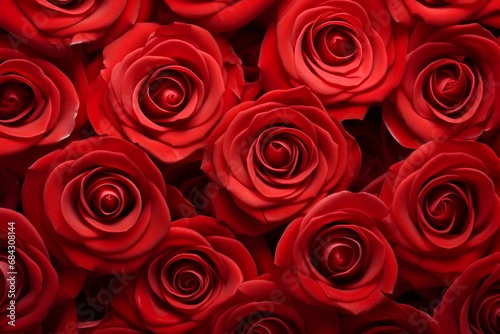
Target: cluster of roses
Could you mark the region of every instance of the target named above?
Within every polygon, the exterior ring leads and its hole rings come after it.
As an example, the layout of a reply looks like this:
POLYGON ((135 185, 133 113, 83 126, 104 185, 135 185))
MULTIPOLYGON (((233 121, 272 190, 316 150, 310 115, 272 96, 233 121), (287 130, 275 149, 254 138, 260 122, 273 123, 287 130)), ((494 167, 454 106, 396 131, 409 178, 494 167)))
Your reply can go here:
POLYGON ((500 1, 494 0, 75 0, 3 0, 0 15, 0 180, 0 281, 0 333, 217 333, 500 333, 500 34, 500 1))

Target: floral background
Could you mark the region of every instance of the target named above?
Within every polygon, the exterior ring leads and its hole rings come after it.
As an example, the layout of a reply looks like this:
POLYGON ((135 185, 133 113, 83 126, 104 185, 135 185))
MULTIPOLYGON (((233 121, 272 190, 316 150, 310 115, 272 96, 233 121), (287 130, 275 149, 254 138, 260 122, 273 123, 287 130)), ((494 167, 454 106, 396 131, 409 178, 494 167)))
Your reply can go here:
POLYGON ((0 333, 236 333, 500 333, 500 0, 3 0, 0 17, 0 283, 0 333))

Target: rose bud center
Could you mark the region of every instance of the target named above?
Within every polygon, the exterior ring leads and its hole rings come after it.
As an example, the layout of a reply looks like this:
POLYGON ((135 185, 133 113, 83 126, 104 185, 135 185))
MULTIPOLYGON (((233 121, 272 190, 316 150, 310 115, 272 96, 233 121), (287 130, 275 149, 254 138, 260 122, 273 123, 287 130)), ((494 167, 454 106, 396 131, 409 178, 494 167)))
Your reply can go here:
POLYGON ((23 83, 13 82, 6 82, 0 86, 0 121, 4 121, 15 122, 25 115, 32 109, 34 102, 34 93, 30 86, 23 83))

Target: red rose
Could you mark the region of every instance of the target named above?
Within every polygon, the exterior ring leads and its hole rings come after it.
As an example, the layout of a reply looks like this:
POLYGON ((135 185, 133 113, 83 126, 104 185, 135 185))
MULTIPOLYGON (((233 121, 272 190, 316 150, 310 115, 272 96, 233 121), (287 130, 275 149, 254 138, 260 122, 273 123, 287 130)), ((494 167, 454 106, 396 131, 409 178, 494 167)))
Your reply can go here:
POLYGON ((399 82, 404 69, 407 39, 407 31, 393 21, 382 0, 313 0, 293 1, 283 1, 278 10, 276 21, 271 23, 264 39, 260 56, 260 64, 266 89, 283 89, 306 84, 320 99, 336 119, 358 118, 362 119, 370 104, 382 101, 399 82))
POLYGON ((498 320, 500 313, 499 307, 500 303, 500 253, 495 253, 487 257, 476 261, 466 268, 462 274, 453 283, 444 295, 440 303, 434 312, 434 318, 440 322, 441 326, 451 333, 500 333, 500 324, 498 320))
POLYGON ((103 0, 99 1, 87 0, 20 1, 14 0, 5 0, 0 15, 0 26, 23 42, 52 56, 61 56, 70 51, 70 45, 94 42, 93 49, 99 49, 122 34, 135 23, 148 18, 151 12, 152 0, 103 0))
POLYGON ((147 152, 163 162, 172 163, 181 160, 202 149, 204 140, 219 120, 224 110, 234 105, 238 100, 244 85, 243 73, 240 61, 227 41, 218 36, 212 36, 208 31, 193 25, 177 23, 167 26, 160 26, 153 24, 138 24, 123 36, 106 47, 104 51, 104 68, 91 88, 92 93, 89 102, 89 118, 97 133, 121 137, 138 144, 147 152))
POLYGON ((153 332, 149 331, 132 328, 127 322, 120 318, 112 315, 107 318, 101 322, 95 327, 85 328, 80 329, 79 334, 133 334, 153 334, 153 332))
POLYGON ((166 5, 176 14, 190 22, 201 26, 213 32, 222 32, 234 30, 244 26, 258 16, 276 0, 248 0, 230 1, 208 0, 195 1, 187 0, 163 0, 166 5))
POLYGON ((446 27, 440 30, 421 24, 417 26, 411 37, 406 70, 400 86, 395 90, 392 103, 388 103, 383 111, 384 120, 389 130, 402 145, 411 148, 416 148, 424 142, 440 138, 475 140, 485 131, 495 129, 500 125, 500 87, 498 83, 500 79, 500 45, 491 33, 477 24, 446 27))
MULTIPOLYGON (((441 334, 446 327, 440 328, 439 324, 435 321, 427 314, 408 305, 403 304, 399 304, 387 298, 386 298, 383 303, 370 311, 359 315, 341 315, 340 322, 341 333, 358 334, 385 334, 389 333, 412 334, 441 334)), ((459 333, 450 331, 446 333, 459 333)))
POLYGON ((86 140, 73 142, 64 149, 52 152, 39 160, 29 168, 22 190, 22 201, 24 212, 39 232, 51 253, 66 266, 83 268, 102 273, 129 272, 138 268, 142 265, 151 252, 167 233, 170 225, 170 214, 166 202, 166 190, 162 175, 146 154, 136 146, 121 139, 105 137, 93 137, 86 140))
POLYGON ((297 334, 307 333, 322 334, 339 334, 337 314, 302 304, 290 298, 272 282, 268 280, 267 275, 256 279, 245 282, 241 285, 233 298, 220 307, 219 311, 212 316, 209 324, 195 333, 200 334, 204 333, 217 334, 261 333, 278 334, 284 333, 297 334))
POLYGON ((397 277, 398 270, 395 257, 390 245, 377 227, 388 214, 388 210, 385 204, 373 195, 364 193, 357 194, 343 191, 329 196, 321 201, 302 219, 298 219, 291 223, 283 234, 276 249, 275 263, 278 268, 274 274, 275 281, 286 293, 306 303, 320 307, 337 309, 344 312, 357 314, 366 311, 382 301, 385 294, 392 293, 397 277))
POLYGON ((455 25, 463 22, 477 20, 484 24, 495 27, 500 27, 500 2, 493 0, 433 0, 386 0, 389 10, 396 21, 409 25, 413 25, 421 20, 429 24, 437 26, 455 25))
MULTIPOLYGON (((75 118, 78 112, 80 104, 75 86, 65 73, 38 53, 24 46, 13 47, 6 36, 0 36, 0 156, 12 155, 23 152, 33 147, 45 147, 59 142, 70 135, 75 127, 75 118)), ((74 64, 76 72, 81 64, 74 64)))
POLYGON ((0 314, 0 333, 41 333, 41 323, 47 314, 55 298, 58 288, 58 277, 50 262, 49 254, 40 236, 32 225, 23 215, 8 209, 0 208, 0 247, 1 251, 0 262, 0 273, 3 284, 0 302, 1 309, 0 314))
POLYGON ((286 91, 271 91, 255 102, 245 102, 229 110, 207 140, 205 154, 201 169, 222 189, 212 196, 212 208, 217 218, 228 224, 236 233, 258 235, 278 225, 290 222, 293 218, 305 214, 313 205, 330 192, 346 189, 357 174, 360 162, 360 151, 352 137, 347 134, 338 121, 331 120, 319 101, 308 89, 303 87, 286 91))
POLYGON ((128 286, 124 294, 118 295, 112 304, 118 315, 129 321, 137 327, 146 328, 158 333, 184 333, 191 332, 210 317, 218 306, 233 296, 237 288, 246 280, 255 278, 257 274, 255 264, 250 254, 228 229, 211 217, 198 216, 194 218, 178 220, 174 222, 167 236, 150 258, 145 267, 141 270, 136 284, 128 286))
POLYGON ((500 200, 498 195, 500 191, 500 160, 488 146, 476 142, 449 141, 441 143, 431 142, 423 145, 411 154, 406 160, 391 167, 386 177, 380 196, 390 207, 391 213, 386 222, 386 234, 393 244, 400 271, 400 278, 414 289, 445 286, 454 279, 473 261, 499 249, 498 236, 500 212, 500 200))

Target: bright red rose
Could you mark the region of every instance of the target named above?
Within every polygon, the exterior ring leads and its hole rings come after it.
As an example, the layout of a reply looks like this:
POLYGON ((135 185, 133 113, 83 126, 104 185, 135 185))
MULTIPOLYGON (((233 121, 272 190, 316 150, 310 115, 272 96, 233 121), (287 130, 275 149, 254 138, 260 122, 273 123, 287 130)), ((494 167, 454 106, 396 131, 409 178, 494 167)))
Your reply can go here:
POLYGON ((64 149, 52 152, 39 160, 29 168, 22 190, 22 202, 24 212, 39 232, 51 253, 66 266, 83 268, 92 271, 107 274, 125 271, 129 272, 140 267, 152 251, 167 233, 170 225, 170 213, 166 203, 166 189, 161 173, 145 153, 136 146, 121 139, 105 137, 93 137, 86 140, 73 142, 64 149))
MULTIPOLYGON (((3 35, 0 38, 0 156, 12 155, 23 152, 33 147, 45 147, 55 144, 68 137, 75 128, 75 119, 79 110, 80 102, 74 84, 65 73, 42 55, 22 45, 13 46, 7 37, 3 35)), ((74 63, 75 71, 80 66, 83 72, 83 65, 74 63)))
MULTIPOLYGON (((358 334, 386 334, 390 333, 409 334, 440 334, 444 333, 437 322, 432 319, 429 315, 411 306, 403 304, 399 304, 387 298, 386 298, 383 303, 368 312, 358 315, 340 315, 340 323, 341 333, 358 334)), ((450 331, 446 333, 459 333, 450 331)))
POLYGON ((163 162, 171 163, 179 161, 202 149, 204 140, 222 116, 224 110, 237 103, 244 85, 243 73, 240 61, 226 40, 194 25, 177 23, 166 26, 159 26, 155 24, 138 24, 123 36, 107 46, 104 50, 104 69, 92 85, 89 103, 89 118, 97 133, 121 137, 138 144, 147 152, 163 162))
POLYGON ((214 333, 219 334, 259 333, 278 334, 284 333, 297 334, 307 333, 322 334, 338 334, 338 319, 337 314, 318 308, 312 307, 293 300, 275 285, 267 275, 243 283, 238 289, 234 297, 226 303, 210 318, 210 322, 203 328, 194 333, 199 334, 214 333))
POLYGON ((195 1, 189 0, 162 0, 170 9, 174 13, 178 15, 183 19, 189 22, 203 27, 214 32, 224 32, 234 30, 244 26, 262 13, 268 7, 276 0, 241 0, 235 1, 203 0, 195 1))
POLYGON ((470 263, 499 249, 500 245, 498 236, 500 213, 500 160, 488 146, 476 142, 454 141, 430 142, 420 147, 402 162, 392 166, 387 174, 380 196, 390 207, 391 213, 386 222, 386 235, 393 244, 400 271, 399 276, 408 287, 415 290, 449 285, 470 263))
POLYGON ((237 288, 245 281, 257 277, 256 266, 250 254, 226 227, 213 218, 202 216, 174 221, 166 237, 153 253, 146 265, 140 272, 136 284, 131 285, 113 300, 112 305, 116 313, 137 327, 149 329, 156 333, 184 333, 191 332, 212 316, 215 309, 221 304, 233 296, 237 288))
POLYGON ((42 239, 33 226, 23 215, 8 209, 0 208, 0 274, 3 286, 0 295, 0 333, 41 333, 41 323, 49 311, 56 296, 58 288, 58 277, 50 261, 49 255, 42 239), (12 301, 14 301, 14 312, 8 308, 12 308, 12 301), (15 325, 9 324, 11 320, 15 325))
POLYGON ((434 28, 420 24, 415 29, 410 39, 409 51, 406 70, 401 83, 391 97, 391 103, 387 103, 383 111, 384 120, 390 132, 405 147, 416 148, 423 143, 439 138, 475 140, 485 131, 498 129, 500 122, 500 62, 500 45, 491 33, 477 24, 472 24, 448 27, 436 31, 434 28))
POLYGON ((457 278, 446 292, 434 313, 434 318, 440 322, 441 326, 451 333, 479 333, 492 334, 500 332, 500 324, 498 320, 500 316, 500 253, 496 253, 484 258, 476 261, 466 268, 459 278, 457 278))
POLYGON ((134 24, 139 21, 147 19, 151 13, 153 0, 54 0, 32 1, 3 0, 0 15, 0 26, 24 43, 49 55, 60 57, 70 51, 70 46, 83 43, 93 43, 92 48, 97 49, 102 47, 122 34, 134 24))
POLYGON ((212 197, 212 208, 217 218, 228 224, 236 233, 252 235, 257 235, 281 224, 288 223, 295 218, 306 213, 314 204, 331 192, 346 189, 358 173, 360 162, 360 151, 353 138, 347 134, 340 123, 329 118, 321 103, 308 89, 303 87, 284 91, 271 91, 255 102, 251 101, 240 104, 229 110, 207 140, 205 154, 201 169, 222 189, 212 197))
POLYGON ((317 95, 334 117, 340 120, 356 118, 362 119, 370 104, 382 101, 399 82, 404 69, 408 32, 393 21, 382 0, 311 0, 293 1, 281 1, 275 22, 271 22, 263 42, 259 63, 262 70, 264 85, 267 90, 287 88, 306 85, 317 95))
POLYGON ((352 193, 344 191, 328 196, 313 207, 304 218, 296 220, 290 224, 281 237, 276 250, 275 263, 278 268, 274 273, 276 284, 289 294, 305 303, 325 308, 330 308, 356 314, 367 311, 383 300, 385 294, 392 293, 397 278, 398 270, 395 256, 390 245, 378 228, 388 213, 387 206, 375 196, 365 193, 352 193))
POLYGON ((500 27, 500 2, 493 0, 385 0, 392 15, 396 21, 409 25, 413 25, 420 21, 423 21, 431 25, 440 26, 454 25, 459 23, 471 21, 479 21, 484 24, 495 27, 500 27))

